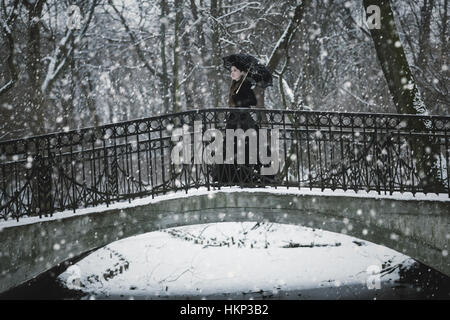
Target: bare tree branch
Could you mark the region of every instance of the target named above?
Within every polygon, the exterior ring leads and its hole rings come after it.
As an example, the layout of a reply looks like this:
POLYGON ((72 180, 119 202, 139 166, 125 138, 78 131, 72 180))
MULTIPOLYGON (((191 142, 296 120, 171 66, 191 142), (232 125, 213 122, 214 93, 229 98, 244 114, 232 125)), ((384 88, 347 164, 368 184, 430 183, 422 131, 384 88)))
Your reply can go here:
POLYGON ((108 3, 113 9, 118 16, 122 24, 129 36, 136 51, 139 58, 144 65, 147 70, 152 74, 158 76, 160 79, 162 76, 162 74, 154 69, 148 62, 145 57, 140 47, 139 43, 140 43, 136 38, 133 32, 129 27, 126 21, 126 20, 122 14, 113 3, 111 0, 108 0, 108 3))
POLYGON ((310 0, 302 0, 302 2, 296 6, 294 15, 278 42, 275 46, 270 57, 269 61, 267 65, 268 69, 272 72, 274 72, 282 57, 287 49, 292 37, 297 29, 297 27, 302 19, 306 9, 312 1, 310 0))
POLYGON ((83 27, 78 34, 73 42, 73 46, 69 46, 70 40, 74 35, 74 28, 67 29, 65 36, 61 39, 53 54, 50 58, 50 61, 46 75, 41 85, 41 91, 44 96, 47 93, 58 76, 61 72, 67 65, 69 58, 75 49, 80 43, 82 39, 86 33, 92 19, 95 8, 98 0, 92 0, 91 5, 88 12, 88 16, 84 23, 83 27))

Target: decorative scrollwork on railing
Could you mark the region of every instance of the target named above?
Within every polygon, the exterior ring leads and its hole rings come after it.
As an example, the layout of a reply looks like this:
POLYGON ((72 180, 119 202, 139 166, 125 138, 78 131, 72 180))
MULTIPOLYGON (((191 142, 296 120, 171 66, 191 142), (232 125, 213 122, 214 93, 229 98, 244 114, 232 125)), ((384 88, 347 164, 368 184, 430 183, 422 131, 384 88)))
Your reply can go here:
MULTIPOLYGON (((141 119, 97 127, 0 142, 0 219, 18 219, 23 216, 50 215, 57 211, 70 210, 147 196, 155 196, 169 192, 202 187, 213 188, 235 185, 243 187, 280 186, 304 188, 371 190, 379 192, 432 192, 449 194, 450 117, 299 111, 255 109, 244 109, 258 130, 279 131, 279 169, 277 175, 255 179, 255 169, 262 166, 232 165, 225 168, 236 173, 230 181, 217 180, 216 164, 195 163, 197 151, 193 149, 190 161, 179 165, 172 163, 171 154, 176 144, 172 136, 176 129, 183 129, 192 141, 188 148, 193 148, 196 137, 195 124, 200 121, 201 125, 197 130, 203 134, 210 129, 216 128, 225 135, 227 120, 232 112, 243 112, 243 109, 217 109, 195 110, 141 119), (420 131, 413 124, 422 121, 427 129, 420 131)), ((210 142, 202 138, 201 143, 205 148, 210 142)))

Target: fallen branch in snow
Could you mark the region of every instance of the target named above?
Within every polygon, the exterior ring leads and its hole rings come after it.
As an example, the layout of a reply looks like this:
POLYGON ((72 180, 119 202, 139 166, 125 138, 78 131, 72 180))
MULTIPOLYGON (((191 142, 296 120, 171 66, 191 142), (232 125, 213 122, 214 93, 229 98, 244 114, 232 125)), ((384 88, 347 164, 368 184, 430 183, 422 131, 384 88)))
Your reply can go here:
POLYGON ((338 242, 334 244, 313 244, 315 243, 305 244, 295 243, 289 242, 289 244, 281 247, 284 248, 304 248, 323 247, 337 247, 341 246, 341 243, 338 242))
MULTIPOLYGON (((157 282, 160 284, 162 284, 164 282, 172 282, 177 281, 180 277, 184 275, 185 273, 190 272, 192 273, 192 267, 190 267, 174 278, 169 280, 167 280, 171 275, 157 282)), ((167 292, 167 288, 166 286, 166 290, 167 292)))
POLYGON ((248 239, 248 233, 257 229, 265 225, 265 229, 261 231, 267 233, 273 225, 273 223, 267 224, 257 222, 251 229, 243 229, 236 235, 232 236, 225 234, 220 230, 216 230, 223 235, 224 239, 219 239, 215 237, 207 236, 202 236, 203 232, 212 225, 209 225, 206 227, 197 235, 184 230, 176 229, 172 229, 162 230, 165 232, 176 238, 186 241, 194 242, 196 244, 203 245, 203 248, 214 247, 230 247, 234 246, 240 248, 244 248, 248 247, 253 248, 263 248, 267 249, 271 243, 267 241, 267 235, 265 240, 259 245, 256 241, 248 239))

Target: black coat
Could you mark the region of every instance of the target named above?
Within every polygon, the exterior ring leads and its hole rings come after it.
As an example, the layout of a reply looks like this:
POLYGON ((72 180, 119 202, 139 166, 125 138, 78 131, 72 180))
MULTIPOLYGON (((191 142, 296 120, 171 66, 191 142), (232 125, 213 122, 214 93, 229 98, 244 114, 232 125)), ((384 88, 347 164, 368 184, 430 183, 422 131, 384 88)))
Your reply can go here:
POLYGON ((242 84, 241 88, 240 88, 238 93, 236 93, 238 86, 237 87, 234 91, 231 97, 232 99, 232 107, 245 107, 249 108, 251 106, 256 106, 257 102, 256 97, 252 89, 251 90, 251 85, 250 81, 246 80, 242 83, 242 84))
MULTIPOLYGON (((212 180, 218 182, 227 184, 240 183, 256 183, 260 177, 254 172, 259 172, 260 164, 249 164, 249 139, 245 139, 245 164, 237 164, 237 139, 234 137, 234 164, 216 164, 211 170, 212 180)), ((233 81, 229 93, 229 106, 236 108, 249 108, 257 103, 255 95, 251 87, 251 83, 246 79, 237 93, 236 92, 240 84, 238 81, 233 81)), ((252 117, 249 111, 244 110, 238 111, 230 111, 226 118, 226 129, 241 129, 245 131, 250 128, 258 130, 258 126, 252 117)), ((226 156, 226 135, 223 142, 223 155, 226 156)))

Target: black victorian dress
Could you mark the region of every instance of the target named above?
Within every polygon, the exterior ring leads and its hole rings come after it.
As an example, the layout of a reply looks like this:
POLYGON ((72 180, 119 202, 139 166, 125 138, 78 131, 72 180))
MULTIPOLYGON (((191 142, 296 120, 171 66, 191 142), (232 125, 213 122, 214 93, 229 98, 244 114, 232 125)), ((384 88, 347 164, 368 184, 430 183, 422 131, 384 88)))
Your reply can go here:
MULTIPOLYGON (((249 164, 249 139, 245 139, 245 164, 237 164, 237 138, 234 138, 234 164, 220 164, 215 166, 213 170, 213 180, 225 184, 251 184, 259 181, 259 169, 260 167, 258 154, 256 156, 258 160, 257 164, 249 164)), ((240 82, 233 81, 232 85, 230 89, 229 105, 234 108, 249 108, 256 105, 257 101, 254 93, 251 87, 251 83, 245 79, 237 94, 236 92, 240 82)), ((245 132, 249 129, 255 129, 257 136, 257 149, 258 151, 259 138, 258 131, 259 127, 249 112, 245 110, 231 111, 226 118, 226 125, 225 129, 241 129, 245 132)), ((226 135, 224 134, 223 154, 225 160, 226 152, 226 135)))

